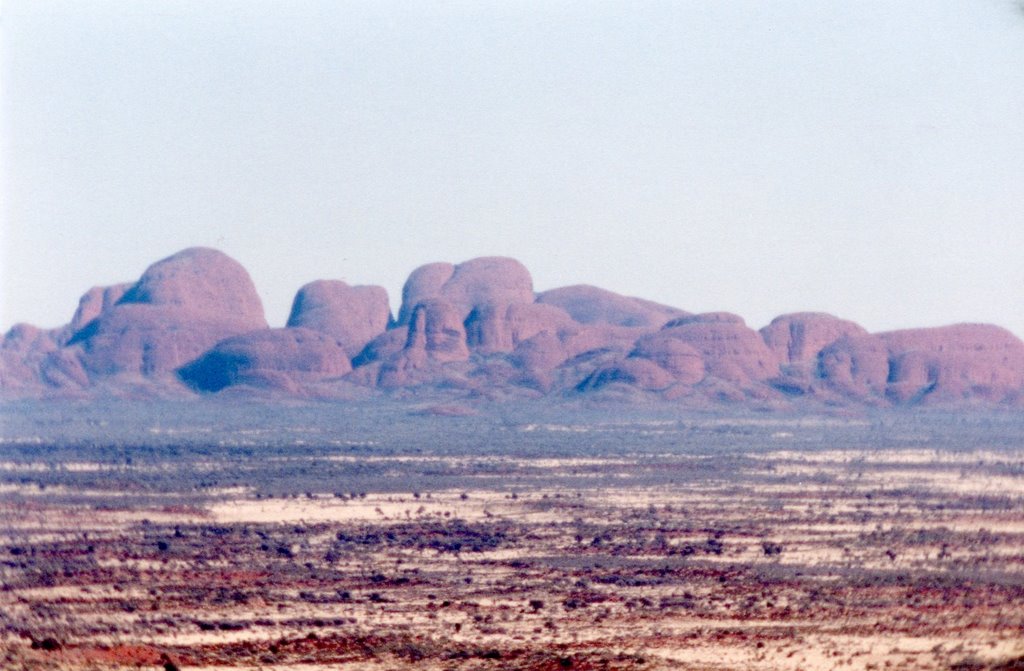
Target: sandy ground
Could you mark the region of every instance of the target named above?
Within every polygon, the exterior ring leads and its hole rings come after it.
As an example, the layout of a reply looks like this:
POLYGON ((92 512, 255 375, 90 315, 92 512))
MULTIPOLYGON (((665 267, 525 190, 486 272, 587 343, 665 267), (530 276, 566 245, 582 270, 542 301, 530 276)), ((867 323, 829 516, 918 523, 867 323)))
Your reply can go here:
MULTIPOLYGON (((465 470, 464 487, 416 492, 308 493, 269 497, 247 487, 211 488, 201 500, 185 491, 136 502, 130 493, 13 483, 0 484, 0 619, 0 667, 11 670, 161 668, 313 671, 323 669, 765 669, 1011 669, 1024 664, 1024 453, 922 450, 785 452, 757 454, 740 472, 705 474, 702 456, 663 456, 654 466, 634 459, 379 458, 397 471, 423 462, 465 470), (494 481, 540 471, 566 477, 575 487, 502 487, 494 481), (645 468, 675 468, 682 475, 676 487, 645 486, 645 468)), ((0 471, 31 474, 38 465, 2 463, 0 471)), ((76 462, 73 472, 103 471, 102 466, 76 462)), ((574 426, 530 429, 575 432, 574 426)))

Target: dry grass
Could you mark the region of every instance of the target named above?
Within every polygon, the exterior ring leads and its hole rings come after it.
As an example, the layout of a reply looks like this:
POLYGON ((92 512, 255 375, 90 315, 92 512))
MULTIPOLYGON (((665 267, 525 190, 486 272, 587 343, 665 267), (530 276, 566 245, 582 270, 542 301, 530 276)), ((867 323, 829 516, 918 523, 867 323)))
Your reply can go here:
MULTIPOLYGON (((710 476, 700 471, 708 456, 663 456, 655 463, 632 459, 495 459, 476 477, 467 458, 424 457, 439 467, 468 469, 460 488, 398 493, 337 494, 330 492, 268 498, 246 488, 221 489, 200 505, 170 494, 162 503, 135 504, 96 492, 72 505, 62 499, 68 490, 10 486, 0 491, 0 622, 0 667, 13 670, 142 668, 219 669, 421 669, 992 669, 1024 655, 1024 477, 1020 452, 855 451, 804 452, 790 450, 759 454, 738 471, 710 476), (557 488, 517 486, 517 475, 540 469, 570 484, 557 488), (674 469, 681 475, 676 487, 648 485, 649 469, 674 469), (494 484, 497 463, 508 488, 494 484)), ((408 468, 418 457, 404 455, 388 467, 408 468)))

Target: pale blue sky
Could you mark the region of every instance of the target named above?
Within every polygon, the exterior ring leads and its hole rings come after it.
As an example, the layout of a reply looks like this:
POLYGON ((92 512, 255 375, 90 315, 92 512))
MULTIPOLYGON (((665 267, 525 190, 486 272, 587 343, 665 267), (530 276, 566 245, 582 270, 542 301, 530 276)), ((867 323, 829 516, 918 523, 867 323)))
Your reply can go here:
POLYGON ((3 0, 2 11, 2 193, 0 329, 22 320, 49 327, 67 322, 89 286, 133 280, 152 262, 193 244, 219 247, 248 267, 274 326, 284 324, 294 292, 319 277, 386 286, 396 311, 404 277, 422 263, 497 254, 519 257, 532 272, 537 290, 584 282, 696 311, 730 310, 760 328, 778 313, 825 310, 877 330, 968 321, 995 321, 1024 336, 1024 10, 1013 0, 942 0, 851 2, 344 2, 3 0))

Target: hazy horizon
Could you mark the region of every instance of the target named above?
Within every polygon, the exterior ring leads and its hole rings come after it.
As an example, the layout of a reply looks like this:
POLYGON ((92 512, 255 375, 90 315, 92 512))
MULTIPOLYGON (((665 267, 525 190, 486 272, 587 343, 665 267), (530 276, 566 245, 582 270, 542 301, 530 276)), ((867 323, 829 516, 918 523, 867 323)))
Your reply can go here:
POLYGON ((252 275, 272 326, 284 325, 294 292, 315 278, 383 285, 396 313, 405 276, 424 263, 504 254, 521 260, 532 273, 537 291, 583 282, 693 311, 738 312, 756 329, 783 312, 827 311, 876 331, 968 321, 997 323, 1024 337, 1024 77, 1024 11, 1012 0, 881 3, 510 3, 36 2, 5 0, 0 5, 1 175, 0 330, 23 321, 50 328, 70 321, 80 295, 92 286, 135 280, 152 263, 191 245, 214 246, 241 262, 252 275))

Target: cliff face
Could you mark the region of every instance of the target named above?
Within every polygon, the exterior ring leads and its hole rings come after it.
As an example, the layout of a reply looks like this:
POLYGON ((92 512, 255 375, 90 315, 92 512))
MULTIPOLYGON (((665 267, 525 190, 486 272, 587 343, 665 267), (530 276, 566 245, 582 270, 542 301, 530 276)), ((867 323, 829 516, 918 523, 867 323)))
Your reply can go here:
POLYGON ((835 406, 942 405, 1024 405, 1024 342, 994 325, 970 324, 872 334, 853 322, 817 312, 782 315, 757 332, 738 316, 724 312, 697 314, 581 284, 535 294, 529 270, 513 258, 485 257, 458 264, 434 263, 415 269, 406 282, 398 315, 393 320, 386 292, 381 287, 349 285, 338 280, 318 280, 298 290, 286 328, 268 329, 259 297, 245 268, 219 251, 193 247, 154 264, 135 283, 93 288, 84 295, 67 327, 46 331, 19 324, 0 341, 0 389, 5 397, 90 394, 213 393, 236 387, 255 393, 342 398, 353 393, 385 393, 402 396, 456 395, 497 399, 530 396, 598 395, 624 399, 669 401, 696 408, 720 403, 749 404, 760 409, 835 406))

